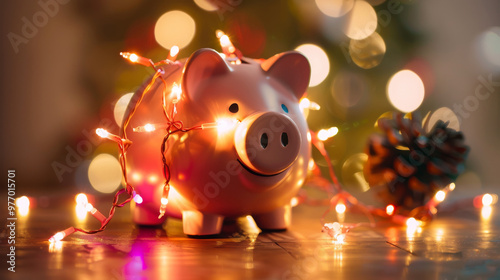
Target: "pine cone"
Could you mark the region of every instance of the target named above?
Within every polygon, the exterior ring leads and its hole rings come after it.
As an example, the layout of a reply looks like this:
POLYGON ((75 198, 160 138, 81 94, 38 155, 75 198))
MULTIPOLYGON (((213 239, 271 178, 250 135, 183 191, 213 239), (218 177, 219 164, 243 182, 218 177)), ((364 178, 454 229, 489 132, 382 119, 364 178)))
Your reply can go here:
POLYGON ((421 120, 415 113, 406 118, 400 113, 395 113, 393 119, 383 118, 378 120, 378 126, 386 135, 375 134, 370 137, 366 151, 368 159, 364 167, 364 174, 369 184, 377 193, 384 203, 402 206, 409 210, 425 204, 439 190, 445 187, 456 179, 464 170, 464 162, 468 154, 469 147, 465 145, 463 134, 447 127, 448 123, 439 120, 427 135, 422 128, 421 120))

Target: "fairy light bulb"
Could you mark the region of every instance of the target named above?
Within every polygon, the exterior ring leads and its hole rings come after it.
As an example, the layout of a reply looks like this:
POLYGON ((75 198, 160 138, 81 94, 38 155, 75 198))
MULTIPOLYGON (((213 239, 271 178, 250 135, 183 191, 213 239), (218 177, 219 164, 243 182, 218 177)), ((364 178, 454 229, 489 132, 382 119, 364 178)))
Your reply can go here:
POLYGON ((346 205, 342 203, 338 203, 335 208, 336 212, 339 214, 344 214, 346 210, 346 205))
POLYGON ((161 204, 163 205, 167 205, 168 203, 168 198, 162 197, 161 200, 161 204))
POLYGON ((134 53, 126 52, 120 52, 120 55, 124 58, 133 63, 141 64, 141 65, 145 66, 149 66, 153 65, 152 61, 150 59, 146 58, 145 58, 134 53))
POLYGON ((151 124, 147 123, 149 124, 147 124, 144 126, 144 130, 147 132, 150 132, 155 131, 156 127, 155 129, 155 125, 151 124))
POLYGON ((179 47, 176 45, 174 45, 170 50, 168 58, 168 60, 175 61, 179 52, 179 47))
POLYGON ((493 197, 492 195, 487 193, 482 196, 482 205, 485 206, 491 206, 493 202, 493 197))
POLYGON ((392 216, 394 213, 395 208, 392 204, 388 204, 390 205, 387 205, 386 210, 387 215, 392 216))
POLYGON ((135 203, 138 204, 142 204, 143 200, 143 199, 139 194, 135 194, 134 198, 133 198, 135 203))
POLYGON ((172 87, 171 94, 172 99, 172 103, 176 104, 181 98, 182 90, 181 86, 174 82, 172 87))
POLYGON ((75 232, 76 231, 74 227, 70 227, 63 231, 58 232, 51 237, 49 238, 49 242, 52 243, 58 242, 65 238, 67 236, 75 232))
POLYGON ((101 137, 104 138, 109 138, 110 135, 108 131, 104 129, 100 128, 97 128, 96 130, 96 134, 101 137))
POLYGON ((88 203, 88 199, 86 195, 87 194, 82 193, 79 193, 79 194, 75 196, 75 200, 78 206, 79 205, 84 205, 88 203))
POLYGON ((455 183, 450 183, 448 187, 450 191, 453 191, 454 190, 456 186, 455 183))
POLYGON ((298 205, 299 203, 299 199, 297 197, 293 197, 290 202, 291 207, 294 207, 298 205))
POLYGON ((444 200, 446 197, 446 193, 443 191, 441 190, 437 192, 435 196, 435 199, 439 202, 445 201, 444 200))

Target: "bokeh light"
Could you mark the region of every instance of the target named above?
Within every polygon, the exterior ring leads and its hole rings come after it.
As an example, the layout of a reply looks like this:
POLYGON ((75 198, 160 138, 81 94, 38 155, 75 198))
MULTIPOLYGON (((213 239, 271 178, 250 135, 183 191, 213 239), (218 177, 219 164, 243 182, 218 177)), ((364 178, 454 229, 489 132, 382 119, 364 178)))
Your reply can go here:
POLYGON ((326 15, 332 17, 340 17, 344 15, 350 11, 353 8, 355 0, 315 0, 316 4, 320 11, 326 15))
POLYGON ((128 93, 119 98, 114 107, 114 118, 117 124, 120 126, 122 125, 125 113, 129 103, 134 93, 128 93))
POLYGON ((28 197, 26 196, 21 196, 15 200, 15 203, 17 207, 18 214, 22 217, 28 215, 30 206, 30 201, 28 197))
POLYGON ((195 33, 196 28, 194 19, 191 16, 184 12, 175 10, 177 11, 170 11, 162 15, 157 21, 154 29, 154 33, 156 41, 163 47, 169 50, 173 45, 177 45, 181 49, 189 44, 193 38, 195 33))
POLYGON ((484 59, 482 61, 496 68, 500 68, 500 27, 492 27, 482 33, 478 38, 478 49, 480 57, 484 59))
POLYGON ((441 107, 432 113, 428 116, 425 124, 425 128, 426 132, 430 132, 432 128, 437 122, 437 121, 441 120, 445 122, 448 122, 448 127, 457 131, 460 131, 460 125, 459 120, 455 113, 449 108, 445 107, 441 107))
POLYGON ((425 94, 424 84, 420 78, 417 74, 410 70, 401 70, 392 76, 388 83, 387 92, 389 100, 394 107, 399 110, 403 112, 411 112, 415 110, 420 106, 423 101, 425 94))
POLYGON ((444 201, 444 200, 446 197, 446 193, 443 191, 442 190, 438 191, 435 195, 435 199, 440 202, 444 201))
POLYGON ((364 1, 356 1, 352 9, 348 15, 345 23, 344 30, 345 35, 352 39, 359 40, 366 38, 372 34, 376 30, 377 26, 377 15, 374 9, 371 5, 364 1))
POLYGON ((195 4, 202 9, 206 11, 214 11, 218 10, 218 6, 215 5, 213 1, 207 0, 194 0, 195 4))
POLYGON ((109 154, 100 154, 93 159, 89 167, 88 174, 90 183, 94 189, 102 193, 111 193, 115 191, 120 184, 122 179, 122 175, 121 168, 119 162, 116 158, 109 154))
POLYGON ((311 77, 310 81, 309 86, 312 87, 316 86, 323 82, 328 75, 330 71, 330 63, 327 55, 325 51, 320 47, 313 44, 304 44, 299 46, 294 50, 301 52, 308 60, 311 66, 311 77))
POLYGON ((374 67, 380 64, 386 52, 386 47, 385 43, 383 39, 377 32, 373 32, 371 35, 364 39, 358 40, 351 39, 349 46, 349 53, 354 63, 360 67, 364 69, 369 69, 374 67))

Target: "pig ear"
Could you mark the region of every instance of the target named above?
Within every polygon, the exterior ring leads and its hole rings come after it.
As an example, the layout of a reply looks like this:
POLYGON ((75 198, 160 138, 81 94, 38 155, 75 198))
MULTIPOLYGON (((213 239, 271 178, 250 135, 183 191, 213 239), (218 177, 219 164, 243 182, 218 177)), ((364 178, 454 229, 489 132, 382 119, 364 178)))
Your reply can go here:
POLYGON ((268 59, 261 64, 261 68, 268 74, 266 75, 277 79, 286 86, 290 88, 294 95, 299 99, 303 96, 308 86, 310 77, 311 70, 310 65, 306 57, 300 53, 295 51, 291 51, 278 54, 268 59))
POLYGON ((193 53, 186 63, 182 80, 183 92, 192 100, 198 92, 198 87, 207 79, 214 76, 223 75, 228 73, 232 70, 220 55, 214 49, 204 48, 193 53))

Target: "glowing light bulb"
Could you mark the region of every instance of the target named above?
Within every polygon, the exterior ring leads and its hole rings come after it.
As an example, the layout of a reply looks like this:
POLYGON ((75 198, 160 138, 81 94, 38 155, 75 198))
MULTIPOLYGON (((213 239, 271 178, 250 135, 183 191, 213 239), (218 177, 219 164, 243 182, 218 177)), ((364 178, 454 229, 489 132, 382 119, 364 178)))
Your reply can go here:
POLYGON ((143 198, 138 194, 136 194, 133 199, 134 199, 135 203, 140 204, 143 202, 143 198))
POLYGON ((485 206, 491 206, 493 203, 493 197, 492 195, 487 193, 488 194, 484 194, 482 198, 482 205, 485 206))
POLYGON ((135 63, 136 62, 137 62, 139 57, 134 53, 132 53, 128 58, 130 61, 135 63))
POLYGON ((307 98, 302 98, 299 103, 299 107, 303 110, 305 109, 309 109, 309 108, 311 105, 311 101, 307 98))
POLYGON ((337 127, 332 127, 328 129, 322 129, 319 131, 318 132, 317 136, 319 140, 324 141, 330 138, 331 138, 337 134, 338 134, 338 130, 339 131, 337 127))
POLYGON ((22 196, 18 198, 17 198, 15 202, 17 207, 18 212, 20 216, 26 216, 29 212, 30 201, 28 197, 26 196, 22 196))
POLYGON ((456 186, 455 183, 450 183, 448 187, 450 191, 453 191, 454 190, 456 186))
POLYGON ((97 128, 96 130, 96 134, 101 137, 104 138, 108 138, 110 135, 108 131, 104 129, 100 128, 97 128))
POLYGON ((290 202, 291 206, 294 207, 298 205, 299 203, 299 201, 297 197, 293 197, 290 202))
POLYGON ((338 243, 344 243, 345 238, 345 234, 339 234, 336 238, 338 243))
POLYGON ((61 241, 65 236, 64 232, 59 232, 57 233, 49 239, 49 242, 53 243, 56 242, 61 241))
POLYGON ((412 217, 407 219, 406 224, 409 230, 410 229, 415 230, 420 226, 420 222, 415 219, 415 218, 412 217))
POLYGON ((81 193, 75 196, 75 200, 78 206, 79 205, 84 205, 88 203, 88 199, 86 195, 87 194, 81 193))
POLYGON ((144 66, 151 66, 152 64, 151 60, 147 58, 142 57, 134 53, 126 52, 120 52, 120 55, 124 58, 130 61, 130 62, 140 64, 144 66))
POLYGON ((328 134, 327 130, 323 129, 322 128, 319 132, 318 130, 317 136, 319 140, 324 141, 328 139, 328 134))
POLYGON ((438 191, 435 196, 435 199, 439 202, 445 201, 444 200, 446 196, 446 193, 443 191, 438 191))
POLYGON ((149 124, 147 124, 144 126, 144 130, 147 132, 151 132, 156 130, 155 125, 151 124, 147 123, 149 124))
POLYGON ((174 45, 170 50, 169 57, 170 55, 171 60, 175 60, 175 59, 179 52, 179 47, 176 45, 174 45))
POLYGON ((182 90, 181 86, 174 82, 172 88, 171 93, 172 99, 172 103, 177 103, 181 98, 182 90))
POLYGON ((346 209, 346 205, 342 203, 338 203, 335 208, 336 212, 340 214, 341 214, 345 213, 346 209))
POLYGON ((391 205, 387 205, 386 210, 387 215, 392 216, 394 213, 395 208, 394 206, 390 204, 391 205))
POLYGON ((163 205, 167 205, 168 203, 168 199, 164 197, 162 197, 161 200, 161 204, 163 205))
POLYGON ((228 36, 226 35, 222 35, 220 38, 220 43, 222 47, 228 47, 230 44, 231 46, 231 42, 228 36))
POLYGON ((85 210, 88 212, 92 212, 92 211, 94 208, 92 204, 88 203, 85 205, 85 210))

